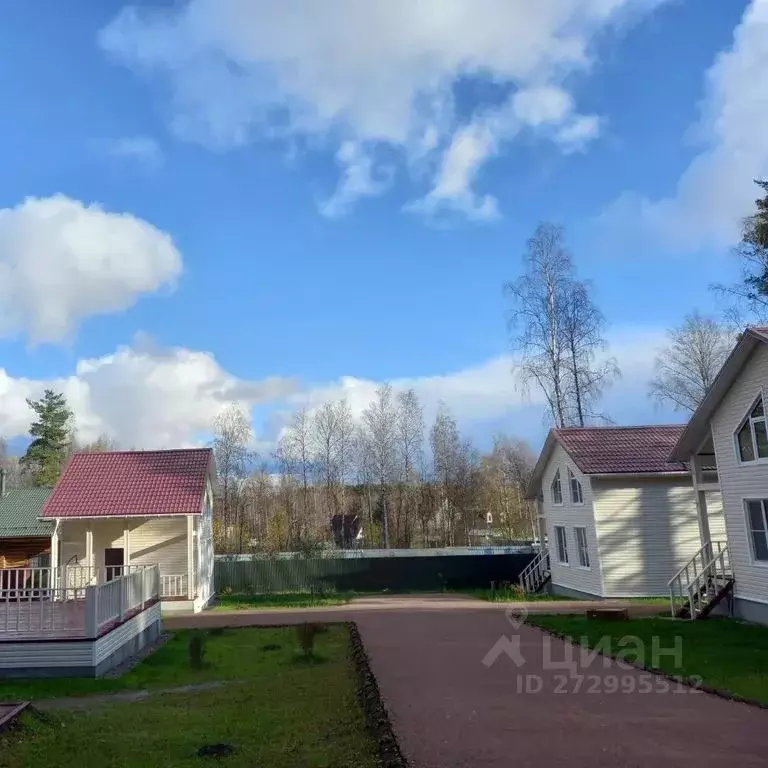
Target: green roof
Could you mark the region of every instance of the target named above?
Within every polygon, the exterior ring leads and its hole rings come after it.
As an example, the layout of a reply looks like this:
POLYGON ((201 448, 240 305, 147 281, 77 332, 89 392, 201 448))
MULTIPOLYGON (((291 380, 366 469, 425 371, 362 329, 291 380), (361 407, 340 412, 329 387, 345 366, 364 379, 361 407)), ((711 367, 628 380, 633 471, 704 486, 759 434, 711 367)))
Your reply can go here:
POLYGON ((50 536, 53 530, 53 522, 39 520, 42 508, 52 489, 48 488, 32 488, 12 490, 7 491, 5 496, 0 497, 0 537, 6 538, 13 537, 50 536))

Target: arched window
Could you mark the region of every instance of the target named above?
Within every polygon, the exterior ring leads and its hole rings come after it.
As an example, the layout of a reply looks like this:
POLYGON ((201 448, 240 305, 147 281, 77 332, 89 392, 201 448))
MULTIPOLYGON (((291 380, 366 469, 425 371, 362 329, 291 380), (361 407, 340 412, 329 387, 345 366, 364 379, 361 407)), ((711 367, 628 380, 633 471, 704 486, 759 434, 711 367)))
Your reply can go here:
POLYGON ((553 479, 551 487, 553 504, 558 505, 562 505, 563 502, 562 493, 560 470, 558 469, 553 479))
POLYGON ((736 445, 738 456, 741 462, 751 462, 761 459, 768 459, 768 428, 762 394, 755 402, 736 433, 736 445))
POLYGON ((583 504, 583 492, 581 483, 569 468, 568 473, 571 497, 572 504, 583 504))

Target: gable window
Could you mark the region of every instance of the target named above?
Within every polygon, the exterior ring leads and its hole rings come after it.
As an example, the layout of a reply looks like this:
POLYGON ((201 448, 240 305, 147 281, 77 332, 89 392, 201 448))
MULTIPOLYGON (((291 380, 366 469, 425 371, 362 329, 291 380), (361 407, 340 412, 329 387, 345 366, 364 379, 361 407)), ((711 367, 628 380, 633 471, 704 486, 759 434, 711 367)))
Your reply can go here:
POLYGON ((590 564, 587 537, 587 532, 586 527, 574 527, 577 549, 578 558, 580 567, 589 568, 590 564))
POLYGON ((569 468, 568 473, 571 497, 572 504, 583 504, 583 492, 581 483, 569 468))
POLYGON ((755 562, 768 562, 768 499, 761 500, 746 500, 747 526, 750 540, 752 556, 755 562))
POLYGON ((563 501, 562 494, 560 471, 558 468, 555 475, 551 485, 552 497, 553 504, 558 505, 562 505, 563 501))
POLYGON ((739 458, 742 462, 749 462, 768 458, 768 425, 762 396, 760 396, 753 406, 749 414, 737 432, 736 439, 739 458))
POLYGON ((564 526, 558 525, 554 527, 556 542, 558 563, 562 565, 568 565, 568 556, 567 547, 566 530, 564 526))

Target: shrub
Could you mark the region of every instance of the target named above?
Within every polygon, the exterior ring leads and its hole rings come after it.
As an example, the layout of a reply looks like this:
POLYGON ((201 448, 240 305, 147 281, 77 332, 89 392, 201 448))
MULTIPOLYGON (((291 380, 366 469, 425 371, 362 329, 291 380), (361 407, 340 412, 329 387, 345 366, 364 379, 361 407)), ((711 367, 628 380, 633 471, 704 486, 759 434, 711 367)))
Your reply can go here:
POLYGON ((188 648, 189 654, 189 665, 191 669, 199 670, 204 668, 205 660, 205 634, 199 631, 195 631, 190 635, 188 648))
POLYGON ((300 648, 306 657, 313 657, 314 653, 314 648, 316 636, 321 633, 323 628, 317 624, 306 622, 297 626, 297 636, 300 648))

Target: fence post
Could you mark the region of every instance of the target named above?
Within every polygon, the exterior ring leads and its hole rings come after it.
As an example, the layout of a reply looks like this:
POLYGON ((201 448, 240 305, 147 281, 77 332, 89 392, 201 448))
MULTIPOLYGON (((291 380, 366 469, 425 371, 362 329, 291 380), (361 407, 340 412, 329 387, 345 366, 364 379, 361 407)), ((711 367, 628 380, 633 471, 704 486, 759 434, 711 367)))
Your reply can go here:
POLYGON ((84 626, 86 637, 91 638, 96 638, 98 629, 98 586, 87 586, 85 589, 85 609, 84 626))

